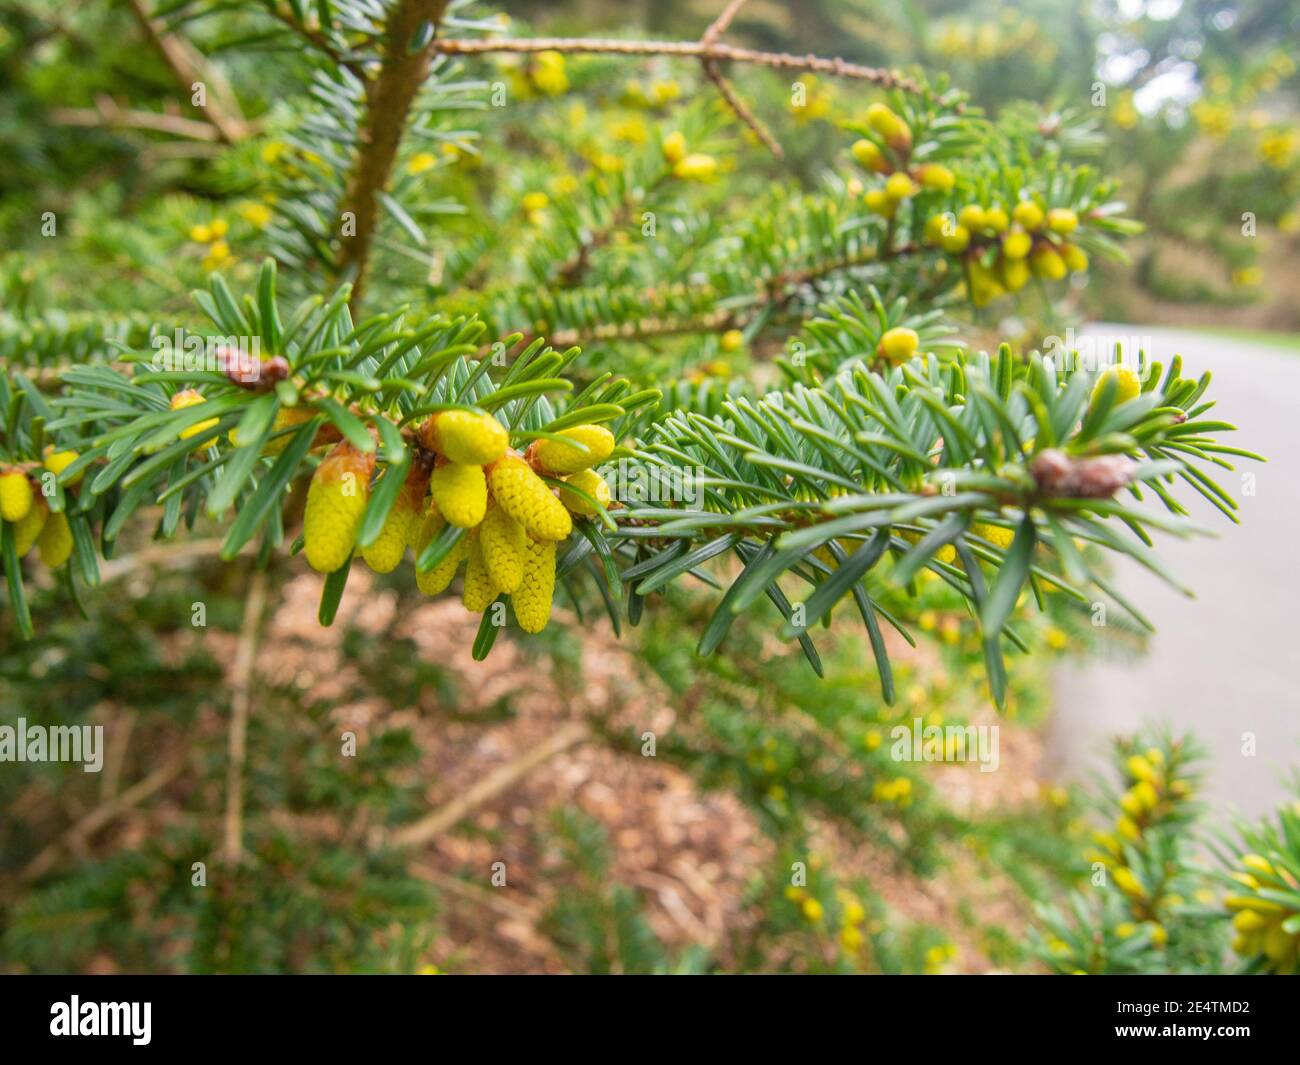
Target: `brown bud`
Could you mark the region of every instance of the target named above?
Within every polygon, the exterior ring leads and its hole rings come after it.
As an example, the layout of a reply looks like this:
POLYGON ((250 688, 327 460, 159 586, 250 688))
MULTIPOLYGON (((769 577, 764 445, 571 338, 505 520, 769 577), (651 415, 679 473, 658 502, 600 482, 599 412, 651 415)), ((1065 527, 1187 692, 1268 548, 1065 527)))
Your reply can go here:
POLYGON ((270 391, 278 382, 289 378, 291 370, 288 361, 282 356, 275 356, 262 360, 238 347, 222 346, 217 351, 218 364, 227 378, 235 385, 253 391, 270 391))
POLYGON ((1030 471, 1038 487, 1039 492, 1044 495, 1062 495, 1069 494, 1062 490, 1067 485, 1072 474, 1073 466, 1068 456, 1056 449, 1047 449, 1038 454, 1031 464, 1030 471))
POLYGON ((1073 459, 1055 448, 1040 452, 1031 465, 1030 471, 1038 487, 1039 494, 1046 497, 1103 499, 1112 497, 1114 493, 1132 481, 1137 465, 1132 459, 1124 455, 1110 455, 1091 458, 1073 459))
POLYGON ((261 365, 260 387, 268 390, 281 381, 285 380, 290 376, 291 368, 286 358, 277 355, 264 360, 261 365))
POLYGON ((1081 498, 1103 499, 1112 497, 1116 491, 1128 485, 1133 478, 1137 465, 1129 456, 1116 454, 1082 460, 1076 464, 1076 495, 1081 498))

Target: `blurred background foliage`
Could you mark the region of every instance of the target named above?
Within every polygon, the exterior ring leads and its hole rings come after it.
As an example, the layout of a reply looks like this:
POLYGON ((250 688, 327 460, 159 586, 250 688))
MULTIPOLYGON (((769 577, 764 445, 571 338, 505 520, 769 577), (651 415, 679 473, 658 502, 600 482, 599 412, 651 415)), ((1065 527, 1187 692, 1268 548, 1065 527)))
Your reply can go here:
MULTIPOLYGON (((221 861, 228 725, 251 570, 217 566, 199 549, 151 556, 142 540, 78 617, 48 583, 34 594, 37 641, 23 645, 0 614, 0 700, 7 721, 104 723, 110 746, 103 776, 68 766, 6 764, 0 783, 0 968, 9 971, 841 972, 1293 970, 1300 936, 1300 808, 1207 849, 1197 835, 1195 741, 1160 733, 1117 741, 1114 781, 1074 791, 1053 782, 1036 727, 1047 714, 1051 657, 1141 641, 1118 624, 1099 631, 1059 596, 1020 620, 1052 653, 1014 661, 1008 715, 998 723, 984 699, 980 639, 960 600, 937 580, 922 583, 915 649, 894 640, 900 705, 884 706, 856 637, 827 636, 826 680, 814 683, 797 653, 743 624, 725 656, 694 656, 705 600, 680 590, 620 645, 604 623, 576 618, 539 642, 503 648, 486 667, 467 660, 473 630, 463 616, 378 577, 328 633, 315 626, 315 584, 281 560, 252 674, 244 864, 221 861), (930 725, 1001 724, 1002 768, 900 763, 890 757, 890 728, 919 717, 930 725), (587 729, 570 747, 459 812, 454 802, 576 720, 587 729), (419 851, 393 846, 388 832, 433 806, 460 813, 419 851), (347 734, 358 737, 357 757, 338 757, 347 734)), ((737 15, 727 39, 767 49, 827 55, 949 79, 990 115, 1033 125, 1119 186, 1146 234, 1126 246, 1134 266, 1101 265, 1057 303, 958 313, 967 341, 994 330, 1028 337, 1087 316, 1287 330, 1299 328, 1300 144, 1295 53, 1300 7, 1294 0, 998 3, 754 0, 737 15)), ((276 213, 313 183, 316 160, 295 139, 308 115, 299 88, 315 69, 298 42, 248 5, 155 3, 197 47, 229 126, 198 122, 127 4, 13 0, 0 17, 0 355, 28 363, 81 358, 115 337, 138 345, 153 324, 194 315, 187 293, 215 270, 248 282, 268 247, 289 250, 276 213), (59 240, 42 236, 44 212, 55 213, 59 240)), ((789 78, 746 71, 735 76, 786 150, 783 162, 759 152, 688 63, 596 57, 546 65, 487 59, 520 100, 501 121, 466 102, 487 75, 476 65, 443 77, 425 141, 403 159, 398 181, 422 183, 420 222, 438 221, 478 255, 410 257, 386 247, 367 299, 415 290, 432 308, 476 311, 502 329, 517 327, 491 282, 516 233, 531 233, 510 269, 541 288, 574 246, 555 216, 579 179, 599 184, 672 127, 721 158, 722 180, 701 188, 689 226, 736 208, 779 220, 782 200, 823 184, 861 102, 855 85, 803 76, 806 100, 792 108, 789 78)), ((735 374, 770 374, 785 335, 751 345, 711 334, 588 350, 621 371, 725 388, 735 374)), ((717 13, 715 3, 512 3, 513 32, 694 38, 717 13)), ((616 248, 601 267, 610 285, 643 283, 658 266, 616 248)), ((311 292, 330 279, 328 256, 307 257, 285 282, 311 292)))

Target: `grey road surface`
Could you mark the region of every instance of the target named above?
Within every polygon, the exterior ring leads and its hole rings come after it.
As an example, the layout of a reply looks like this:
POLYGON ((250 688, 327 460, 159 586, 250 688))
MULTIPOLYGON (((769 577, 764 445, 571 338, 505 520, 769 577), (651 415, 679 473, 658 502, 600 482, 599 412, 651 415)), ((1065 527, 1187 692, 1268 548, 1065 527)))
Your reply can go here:
POLYGON ((1239 426, 1231 442, 1269 457, 1268 464, 1240 462, 1236 472, 1220 471, 1217 480, 1239 498, 1241 526, 1234 526, 1190 489, 1184 494, 1196 519, 1219 535, 1185 540, 1163 535, 1156 544, 1171 569, 1196 592, 1196 599, 1187 599, 1138 565, 1125 560, 1117 568, 1118 585, 1157 627, 1146 655, 1129 661, 1118 655, 1079 661, 1057 671, 1054 716, 1048 732, 1048 757, 1063 779, 1082 779, 1101 765, 1108 737, 1146 723, 1168 722, 1179 730, 1192 730, 1211 751, 1206 797, 1217 817, 1235 811, 1254 817, 1276 806, 1288 793, 1283 783, 1290 767, 1300 767, 1300 469, 1300 353, 1252 342, 1154 327, 1098 324, 1085 333, 1150 337, 1153 357, 1166 364, 1175 353, 1183 355, 1186 376, 1212 370, 1211 396, 1220 400, 1212 415, 1239 426), (1255 473, 1254 495, 1243 495, 1242 473, 1255 473), (1243 736, 1254 735, 1257 754, 1243 755, 1243 736))

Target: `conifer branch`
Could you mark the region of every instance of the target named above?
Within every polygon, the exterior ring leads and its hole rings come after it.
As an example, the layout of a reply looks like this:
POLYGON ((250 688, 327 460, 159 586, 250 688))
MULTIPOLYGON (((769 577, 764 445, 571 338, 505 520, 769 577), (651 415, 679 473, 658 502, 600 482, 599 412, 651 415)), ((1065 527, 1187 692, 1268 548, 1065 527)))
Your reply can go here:
MULTIPOLYGON (((717 61, 713 59, 703 59, 702 66, 705 74, 716 86, 724 100, 742 123, 746 125, 777 159, 784 159, 784 151, 773 135, 744 102, 724 75, 717 61)), ((701 43, 707 45, 715 43, 727 29, 746 0, 732 0, 707 28, 701 38, 701 43)))
POLYGON ((747 126, 776 159, 784 159, 784 150, 771 132, 740 97, 730 82, 722 73, 716 61, 706 59, 703 63, 703 69, 708 77, 715 85, 725 101, 743 124, 747 126))
POLYGON ((850 79, 867 81, 885 88, 920 94, 924 91, 917 81, 900 73, 849 62, 839 58, 771 52, 716 42, 543 37, 536 38, 442 39, 433 43, 434 50, 445 55, 481 55, 497 53, 527 54, 552 51, 564 54, 601 54, 635 56, 662 56, 754 65, 776 70, 805 71, 850 79))
POLYGON ((364 126, 359 133, 359 148, 347 185, 343 208, 355 214, 354 234, 343 239, 342 269, 353 278, 351 304, 355 311, 360 307, 378 219, 379 197, 388 184, 412 106, 427 75, 436 48, 438 28, 447 5, 447 0, 399 0, 386 23, 384 60, 375 81, 367 83, 367 112, 364 126), (419 46, 417 36, 427 28, 434 35, 428 43, 419 46))

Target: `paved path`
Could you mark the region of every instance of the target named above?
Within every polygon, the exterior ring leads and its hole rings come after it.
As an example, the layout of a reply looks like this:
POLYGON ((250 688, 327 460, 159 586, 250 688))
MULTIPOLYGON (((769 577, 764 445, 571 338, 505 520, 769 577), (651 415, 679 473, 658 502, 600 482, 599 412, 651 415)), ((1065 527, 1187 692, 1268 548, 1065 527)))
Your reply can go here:
POLYGON ((1169 566, 1198 596, 1188 600, 1127 559, 1117 569, 1118 585, 1157 627, 1146 655, 1126 662, 1117 656, 1080 662, 1059 671, 1056 683, 1056 711, 1048 732, 1048 753, 1063 778, 1078 780, 1100 764, 1108 737, 1147 722, 1168 721, 1179 730, 1193 730, 1212 753, 1206 797, 1220 815, 1234 808, 1253 817, 1274 807, 1288 794, 1282 782, 1291 766, 1300 768, 1300 354, 1246 341, 1151 327, 1096 325, 1090 333, 1151 335, 1153 356, 1166 365, 1173 354, 1182 354, 1187 377, 1212 370, 1211 396, 1219 401, 1212 415, 1239 426, 1231 442, 1269 457, 1268 464, 1240 462, 1236 474, 1221 470, 1216 479, 1240 499, 1240 526, 1234 526, 1189 489, 1180 495, 1198 520, 1220 534, 1186 540, 1162 535, 1156 545, 1169 566), (1241 498, 1241 471, 1256 472, 1256 496, 1241 498), (1242 735, 1255 733, 1257 756, 1242 756, 1242 735))

